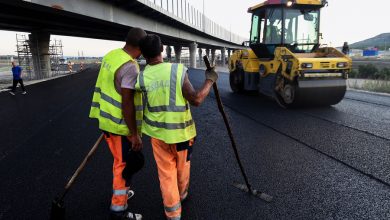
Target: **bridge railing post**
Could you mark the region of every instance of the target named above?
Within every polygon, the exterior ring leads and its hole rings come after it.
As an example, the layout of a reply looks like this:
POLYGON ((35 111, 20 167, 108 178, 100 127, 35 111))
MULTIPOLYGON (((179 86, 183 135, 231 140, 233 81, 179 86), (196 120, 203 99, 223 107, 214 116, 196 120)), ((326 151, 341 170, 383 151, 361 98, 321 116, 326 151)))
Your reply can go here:
POLYGON ((199 17, 200 19, 199 12, 200 11, 197 11, 197 27, 199 28, 200 24, 199 17))
POLYGON ((194 25, 196 28, 197 24, 197 18, 196 20, 197 12, 195 8, 194 8, 193 12, 194 10, 194 25))

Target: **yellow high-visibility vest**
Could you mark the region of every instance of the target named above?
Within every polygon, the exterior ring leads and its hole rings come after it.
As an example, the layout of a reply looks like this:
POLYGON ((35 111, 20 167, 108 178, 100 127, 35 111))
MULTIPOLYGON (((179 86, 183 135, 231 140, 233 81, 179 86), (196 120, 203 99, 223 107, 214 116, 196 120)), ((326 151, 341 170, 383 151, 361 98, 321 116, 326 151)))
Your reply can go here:
POLYGON ((144 71, 139 74, 136 86, 136 89, 143 92, 144 103, 144 115, 142 127, 142 132, 150 136, 163 141, 168 144, 172 144, 184 142, 194 138, 196 135, 196 131, 194 121, 193 121, 188 101, 182 96, 182 87, 185 75, 184 65, 180 64, 161 63, 157 65, 147 65, 144 71))
MULTIPOLYGON (((114 134, 127 136, 131 135, 122 113, 122 96, 115 88, 115 73, 121 66, 128 62, 133 62, 137 67, 139 71, 138 63, 128 54, 122 49, 116 49, 104 56, 96 84, 91 107, 89 117, 98 119, 100 129, 114 134)), ((141 130, 143 114, 142 103, 142 92, 135 92, 134 103, 135 102, 137 126, 139 132, 141 135, 141 130)))

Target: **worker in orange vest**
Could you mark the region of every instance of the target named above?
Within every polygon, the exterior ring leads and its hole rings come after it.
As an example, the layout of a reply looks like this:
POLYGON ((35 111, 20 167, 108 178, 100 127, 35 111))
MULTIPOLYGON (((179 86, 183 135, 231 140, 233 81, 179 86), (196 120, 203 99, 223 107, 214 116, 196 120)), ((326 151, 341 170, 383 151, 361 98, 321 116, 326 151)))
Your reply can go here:
POLYGON ((143 92, 144 102, 143 101, 144 113, 142 128, 142 132, 150 136, 155 160, 156 160, 165 213, 168 220, 180 220, 181 216, 181 203, 187 198, 188 194, 190 175, 190 164, 192 148, 196 134, 195 124, 191 114, 189 105, 198 106, 203 102, 208 95, 213 84, 218 79, 218 75, 214 69, 205 71, 206 78, 200 90, 196 91, 193 87, 189 80, 186 67, 181 64, 164 63, 162 55, 163 47, 160 38, 156 35, 148 35, 140 42, 140 48, 148 64, 138 77, 136 89, 143 92))

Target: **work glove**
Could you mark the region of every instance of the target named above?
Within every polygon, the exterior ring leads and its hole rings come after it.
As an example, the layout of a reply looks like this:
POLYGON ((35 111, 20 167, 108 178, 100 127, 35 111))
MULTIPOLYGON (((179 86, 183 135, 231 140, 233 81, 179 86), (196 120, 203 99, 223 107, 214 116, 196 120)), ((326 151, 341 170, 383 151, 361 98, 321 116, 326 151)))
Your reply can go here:
POLYGON ((210 68, 212 69, 207 69, 205 72, 206 79, 210 80, 214 83, 216 82, 218 78, 218 74, 215 70, 215 67, 210 68))

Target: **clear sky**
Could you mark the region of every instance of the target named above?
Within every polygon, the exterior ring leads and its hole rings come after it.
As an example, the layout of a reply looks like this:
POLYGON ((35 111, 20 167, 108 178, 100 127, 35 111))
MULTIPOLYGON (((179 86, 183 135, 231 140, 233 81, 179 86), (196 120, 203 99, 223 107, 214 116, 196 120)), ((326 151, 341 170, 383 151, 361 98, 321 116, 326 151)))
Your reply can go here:
MULTIPOLYGON (((386 32, 390 32, 390 26, 388 23, 390 20, 390 0, 328 0, 329 6, 322 10, 321 22, 321 30, 324 38, 321 42, 334 46, 339 46, 345 41, 352 43, 386 32)), ((228 29, 245 37, 249 37, 250 21, 250 14, 246 13, 249 7, 262 2, 262 0, 205 0, 205 15, 228 29)), ((105 41, 81 38, 58 36, 52 36, 52 38, 61 39, 64 45, 64 55, 69 56, 77 56, 79 51, 84 51, 84 56, 103 56, 108 50, 122 46, 122 42, 105 41)), ((0 55, 9 54, 14 54, 16 42, 15 37, 15 32, 0 31, 0 55)), ((188 0, 192 5, 196 7, 199 11, 203 11, 203 0, 188 0)))

